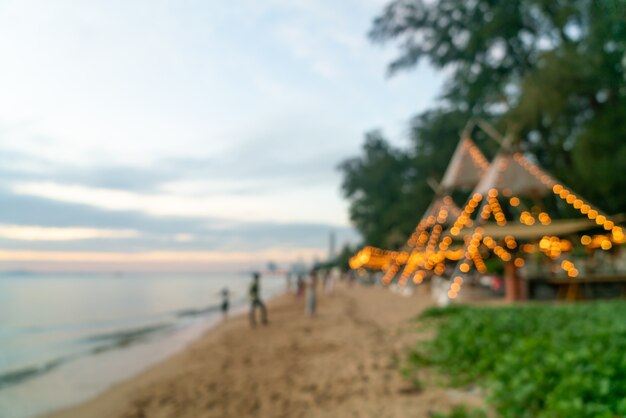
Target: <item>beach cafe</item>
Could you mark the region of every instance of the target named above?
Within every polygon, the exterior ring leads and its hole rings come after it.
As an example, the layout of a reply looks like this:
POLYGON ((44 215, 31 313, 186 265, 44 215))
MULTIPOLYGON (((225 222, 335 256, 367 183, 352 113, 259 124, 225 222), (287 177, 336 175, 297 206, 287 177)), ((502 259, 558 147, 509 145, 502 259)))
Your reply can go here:
POLYGON ((502 289, 505 298, 510 301, 530 299, 557 299, 572 300, 626 296, 626 255, 620 248, 626 241, 622 215, 610 216, 547 172, 517 149, 510 137, 502 138, 482 121, 470 121, 467 127, 479 126, 500 142, 500 150, 490 163, 469 135, 469 128, 464 131, 440 183, 428 180, 435 192, 435 198, 402 248, 396 251, 365 247, 351 258, 350 267, 360 273, 377 272, 383 285, 418 286, 424 283, 437 283, 444 286, 443 305, 461 298, 464 285, 487 285, 496 290, 502 289), (464 206, 457 205, 451 196, 458 191, 470 191, 464 206))

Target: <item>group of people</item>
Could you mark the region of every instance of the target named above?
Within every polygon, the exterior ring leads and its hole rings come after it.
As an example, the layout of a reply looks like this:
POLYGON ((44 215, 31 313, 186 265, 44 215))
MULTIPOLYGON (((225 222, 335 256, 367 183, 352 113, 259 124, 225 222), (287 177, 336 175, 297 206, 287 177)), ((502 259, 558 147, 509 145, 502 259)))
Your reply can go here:
MULTIPOLYGON (((295 293, 295 296, 299 298, 305 297, 305 311, 307 315, 311 317, 315 316, 317 308, 317 297, 319 278, 319 274, 317 270, 312 270, 307 278, 303 275, 298 275, 295 293)), ((257 310, 260 314, 260 320, 263 325, 268 324, 268 320, 267 309, 261 298, 260 283, 260 274, 255 272, 252 277, 252 281, 250 285, 248 294, 250 303, 249 319, 251 327, 256 327, 257 321, 257 310)), ((323 283, 322 288, 329 294, 333 293, 335 277, 330 272, 326 272, 323 277, 323 283)), ((230 291, 226 288, 221 291, 222 301, 221 309, 225 318, 228 315, 230 291)), ((291 293, 291 274, 287 275, 287 291, 291 293)))

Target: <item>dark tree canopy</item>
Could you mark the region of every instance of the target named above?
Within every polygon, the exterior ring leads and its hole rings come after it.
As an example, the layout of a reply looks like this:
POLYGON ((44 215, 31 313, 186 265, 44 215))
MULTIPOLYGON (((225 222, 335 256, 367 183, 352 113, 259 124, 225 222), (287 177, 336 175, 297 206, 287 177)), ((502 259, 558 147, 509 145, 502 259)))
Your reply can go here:
POLYGON ((366 140, 363 146, 363 156, 344 161, 340 167, 344 174, 342 188, 344 195, 350 202, 350 218, 367 242, 373 245, 388 247, 398 247, 403 243, 407 228, 412 228, 413 220, 425 209, 423 201, 414 200, 410 185, 415 183, 415 171, 411 166, 408 156, 390 146, 378 131, 366 134, 366 140))
MULTIPOLYGON (((369 37, 375 42, 396 44, 400 54, 389 66, 390 73, 411 69, 423 59, 449 73, 437 108, 414 117, 410 126, 412 146, 409 150, 393 150, 393 158, 402 162, 403 175, 422 183, 430 176, 440 178, 466 122, 471 117, 483 117, 504 132, 514 135, 521 150, 534 156, 546 169, 610 213, 626 212, 626 0, 396 0, 389 3, 374 21, 369 37)), ((414 225, 433 195, 426 187, 408 183, 390 200, 365 209, 371 192, 358 188, 359 200, 352 199, 352 219, 367 241, 373 237, 388 234, 390 224, 365 225, 356 221, 355 212, 369 212, 369 221, 386 218, 391 213, 410 213, 410 208, 396 209, 396 205, 412 204, 415 213, 414 225)), ((358 178, 369 175, 368 159, 358 158, 351 161, 351 172, 342 166, 346 177, 358 178)), ((406 237, 411 229, 398 220, 392 227, 406 237)), ((479 146, 488 154, 494 151, 493 143, 482 141, 478 136, 479 146)))

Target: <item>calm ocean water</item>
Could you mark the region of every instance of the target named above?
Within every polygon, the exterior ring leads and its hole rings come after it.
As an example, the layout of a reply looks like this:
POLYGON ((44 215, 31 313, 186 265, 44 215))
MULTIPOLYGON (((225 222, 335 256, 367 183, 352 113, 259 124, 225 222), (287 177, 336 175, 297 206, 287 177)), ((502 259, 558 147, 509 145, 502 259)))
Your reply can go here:
MULTIPOLYGON (((177 351, 221 319, 220 306, 220 290, 227 286, 231 292, 231 308, 236 312, 246 306, 249 275, 226 273, 190 274, 14 274, 2 273, 0 277, 0 418, 24 418, 34 416, 87 399, 101 392, 113 383, 130 376, 177 351)), ((283 277, 264 276, 261 283, 264 297, 268 298, 282 291, 286 285, 283 277)))

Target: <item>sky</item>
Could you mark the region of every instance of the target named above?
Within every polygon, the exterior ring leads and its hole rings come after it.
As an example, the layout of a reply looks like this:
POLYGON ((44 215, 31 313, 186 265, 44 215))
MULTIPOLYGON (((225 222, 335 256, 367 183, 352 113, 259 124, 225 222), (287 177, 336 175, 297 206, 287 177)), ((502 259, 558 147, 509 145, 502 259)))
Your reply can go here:
POLYGON ((146 0, 68 1, 1 0, 0 5, 0 243, 0 269, 53 270, 235 269, 261 265, 271 260, 280 263, 327 258, 331 230, 337 235, 337 246, 360 239, 350 225, 346 203, 340 192, 341 175, 336 167, 342 160, 358 154, 365 132, 379 128, 397 145, 405 144, 408 119, 435 102, 442 78, 426 65, 389 79, 385 68, 396 52, 392 46, 373 45, 366 37, 372 21, 386 3, 380 0, 250 0, 214 1, 146 0))

